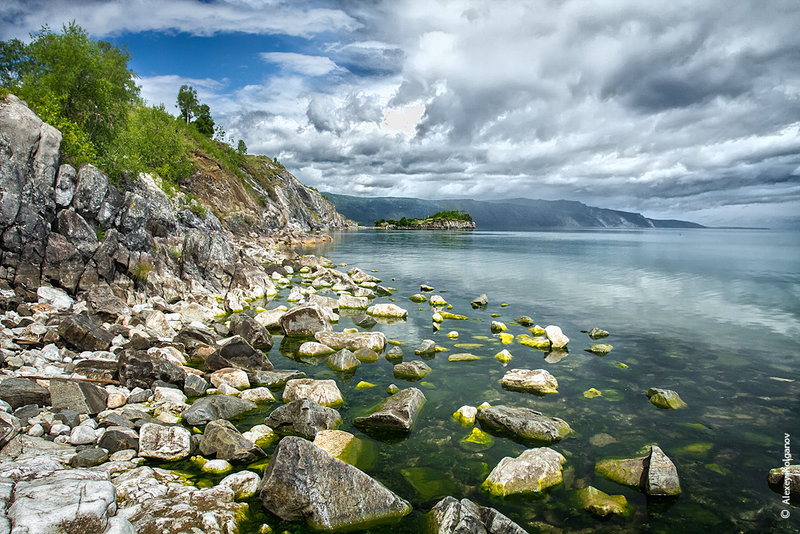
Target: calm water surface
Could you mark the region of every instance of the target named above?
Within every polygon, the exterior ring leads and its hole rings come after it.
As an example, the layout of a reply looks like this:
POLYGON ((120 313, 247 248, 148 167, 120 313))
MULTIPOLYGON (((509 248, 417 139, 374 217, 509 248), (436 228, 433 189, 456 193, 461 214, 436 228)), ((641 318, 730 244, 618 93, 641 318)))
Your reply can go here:
MULTIPOLYGON (((427 362, 434 370, 417 384, 428 400, 408 438, 383 441, 366 435, 352 427, 352 420, 387 397, 384 390, 391 382, 406 388, 410 383, 394 378, 387 360, 361 365, 354 375, 335 374, 321 360, 301 361, 293 354, 297 344, 279 338, 269 357, 278 368, 299 368, 315 379, 335 378, 345 398, 342 428, 363 439, 368 445, 357 465, 413 504, 415 511, 398 525, 377 527, 371 532, 419 532, 428 509, 444 495, 469 498, 499 510, 533 532, 658 532, 796 532, 800 527, 800 507, 788 507, 791 517, 782 520, 780 495, 767 487, 766 472, 782 463, 785 434, 790 434, 795 456, 800 454, 800 233, 732 230, 652 230, 519 233, 366 231, 338 234, 333 244, 313 251, 339 263, 375 270, 383 285, 395 288, 394 302, 410 311, 407 322, 373 327, 402 344, 407 362, 420 341, 428 337, 452 352, 470 352, 481 357, 479 361, 448 363, 446 352, 427 362), (498 436, 489 450, 476 450, 459 442, 470 433, 451 418, 459 406, 485 403, 530 407, 568 421, 576 433, 551 447, 565 455, 564 483, 541 495, 494 499, 479 488, 489 471, 505 456, 518 456, 526 446, 498 436), (636 456, 656 442, 677 465, 683 492, 677 499, 657 500, 608 480, 593 472, 597 459, 636 456), (541 325, 558 324, 571 339, 568 357, 549 364, 545 353, 517 344, 503 345, 489 332, 492 319, 508 322, 527 314, 541 325), (509 368, 547 368, 559 381, 559 394, 542 397, 502 390, 498 381, 509 368), (634 510, 630 516, 599 520, 581 509, 575 491, 588 485, 626 497, 634 510), (438 333, 432 329, 430 306, 409 301, 421 283, 432 285, 467 321, 445 321, 438 333), (644 393, 650 387, 674 388, 689 405, 685 410, 665 411, 650 404, 644 393), (583 331, 596 326, 611 332, 612 352, 602 358, 582 350, 594 343, 583 331), (483 292, 490 300, 486 310, 472 310, 468 302, 483 292), (505 347, 514 355, 506 368, 492 356, 505 347), (591 387, 604 392, 602 397, 587 399, 582 394, 591 387), (357 391, 354 386, 363 379, 379 387, 357 391), (452 329, 460 332, 457 341, 446 336, 452 329), (466 350, 455 344, 476 344, 466 350)), ((268 514, 253 512, 251 527, 267 521, 277 531, 304 532, 305 525, 281 522, 268 514)), ((263 420, 264 413, 239 423, 242 429, 263 420)), ((509 324, 511 334, 527 333, 525 327, 509 324)), ((343 316, 336 330, 352 326, 351 320, 343 316)))

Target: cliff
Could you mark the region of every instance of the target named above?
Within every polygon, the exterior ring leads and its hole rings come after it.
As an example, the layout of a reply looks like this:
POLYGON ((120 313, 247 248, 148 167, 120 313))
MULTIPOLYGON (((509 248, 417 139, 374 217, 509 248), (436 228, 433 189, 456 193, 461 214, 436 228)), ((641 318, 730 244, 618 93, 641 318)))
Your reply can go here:
POLYGON ((346 221, 318 192, 306 188, 280 166, 264 158, 246 157, 242 177, 224 171, 220 164, 197 150, 195 172, 177 191, 162 187, 157 177, 141 174, 115 186, 102 171, 88 164, 78 169, 61 163, 61 133, 43 121, 15 96, 0 99, 0 273, 1 289, 14 289, 19 296, 33 296, 40 285, 54 285, 72 293, 89 289, 98 282, 107 282, 134 299, 133 289, 143 289, 149 294, 171 299, 194 292, 225 296, 238 287, 243 293, 270 281, 261 267, 265 262, 278 261, 285 255, 274 252, 279 245, 300 243, 310 238, 309 232, 345 227, 346 221))

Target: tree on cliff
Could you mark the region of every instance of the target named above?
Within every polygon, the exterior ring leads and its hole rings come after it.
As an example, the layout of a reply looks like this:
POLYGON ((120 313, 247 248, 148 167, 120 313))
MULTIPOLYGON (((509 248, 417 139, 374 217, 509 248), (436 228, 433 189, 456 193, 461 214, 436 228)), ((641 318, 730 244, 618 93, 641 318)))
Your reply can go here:
POLYGON ((180 111, 179 119, 187 124, 193 124, 199 132, 209 138, 213 136, 215 129, 215 124, 211 116, 210 107, 206 104, 200 104, 196 91, 192 86, 184 84, 180 87, 177 97, 177 104, 180 111))
POLYGON ((64 151, 78 163, 92 160, 106 148, 125 127, 130 106, 139 101, 139 90, 134 81, 135 75, 128 67, 130 53, 103 41, 95 41, 74 22, 62 26, 62 33, 54 33, 46 26, 31 36, 32 41, 26 45, 17 40, 5 41, 0 49, 0 81, 28 103, 41 118, 60 130, 64 136, 64 151))

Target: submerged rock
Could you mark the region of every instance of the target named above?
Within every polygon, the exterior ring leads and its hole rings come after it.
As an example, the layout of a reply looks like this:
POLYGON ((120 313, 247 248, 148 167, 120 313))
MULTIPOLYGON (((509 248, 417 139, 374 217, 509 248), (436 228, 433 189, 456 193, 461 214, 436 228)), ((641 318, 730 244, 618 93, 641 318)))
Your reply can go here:
POLYGON ((409 431, 421 407, 425 402, 425 395, 418 389, 412 387, 399 391, 384 401, 377 412, 365 417, 359 417, 354 420, 354 425, 361 429, 369 429, 405 432, 409 431))
POLYGON ((601 517, 605 517, 612 514, 621 515, 626 515, 629 511, 627 499, 622 495, 609 495, 592 486, 589 486, 578 491, 578 496, 584 510, 601 517))
POLYGON ((336 407, 343 403, 343 398, 335 380, 318 380, 304 378, 306 379, 294 379, 287 382, 282 397, 284 402, 289 402, 301 399, 309 399, 322 406, 336 407))
POLYGON ((521 316, 517 318, 516 317, 515 322, 522 326, 527 327, 534 325, 534 323, 533 319, 529 316, 521 316))
POLYGON ((473 309, 478 309, 485 308, 488 304, 488 298, 486 294, 481 294, 481 295, 472 300, 470 304, 473 309))
POLYGON ((647 390, 646 395, 652 404, 663 409, 676 409, 685 408, 687 405, 675 391, 657 388, 652 388, 647 390))
POLYGON ((337 459, 308 441, 295 437, 287 437, 280 442, 264 473, 259 496, 264 507, 285 521, 304 520, 313 528, 328 530, 366 528, 376 523, 401 518, 411 511, 410 504, 358 469, 337 459))
POLYGON ((503 388, 516 391, 521 391, 539 394, 558 393, 558 383, 555 377, 546 370, 542 369, 531 370, 527 369, 510 369, 503 377, 500 381, 503 388))
POLYGON ((321 406, 312 400, 303 398, 278 407, 265 420, 265 424, 281 435, 296 435, 313 440, 317 433, 323 430, 335 429, 340 425, 342 420, 339 412, 332 408, 321 406))
POLYGON ((562 483, 562 465, 566 460, 563 455, 547 447, 533 449, 529 449, 525 451, 516 458, 506 457, 501 460, 480 487, 494 496, 505 496, 520 493, 540 493, 546 488, 562 483))
POLYGON ((448 362, 452 362, 475 361, 480 359, 480 357, 476 355, 469 353, 456 353, 448 356, 448 362))
POLYGON ((449 496, 441 500, 433 507, 428 516, 432 531, 436 534, 527 534, 527 532, 507 517, 493 508, 481 506, 467 499, 458 500, 453 497, 449 496))
POLYGON ((403 362, 393 366, 393 373, 394 377, 409 380, 418 380, 430 373, 432 369, 424 362, 417 360, 415 361, 403 362))
POLYGON ((484 408, 479 411, 477 418, 483 428, 503 434, 507 434, 520 439, 540 442, 551 443, 561 440, 572 432, 570 425, 565 421, 558 418, 545 416, 540 412, 527 408, 516 408, 501 405, 484 408))
POLYGON ((607 354, 612 350, 613 350, 613 346, 609 344, 595 344, 585 350, 599 356, 603 356, 607 354))
POLYGON ((800 497, 800 465, 788 465, 780 468, 770 469, 768 476, 768 483, 777 488, 781 494, 785 495, 785 491, 788 486, 790 496, 796 499, 800 497))
POLYGON ((587 332, 589 336, 593 339, 598 339, 602 338, 607 337, 610 335, 608 331, 600 329, 600 328, 595 327, 593 328, 587 332))

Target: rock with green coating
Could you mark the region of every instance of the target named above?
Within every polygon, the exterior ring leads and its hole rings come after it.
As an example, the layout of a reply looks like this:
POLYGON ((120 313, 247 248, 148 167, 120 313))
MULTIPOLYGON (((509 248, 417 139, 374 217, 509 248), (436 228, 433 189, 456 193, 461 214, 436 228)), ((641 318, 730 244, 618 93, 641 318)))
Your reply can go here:
POLYGON ((408 514, 411 510, 410 504, 358 469, 335 458, 310 442, 298 437, 287 437, 280 442, 263 476, 259 497, 264 507, 273 514, 286 521, 305 520, 310 527, 318 530, 364 529, 381 522, 396 520, 408 514))
POLYGON ((460 440, 460 445, 467 450, 487 450, 494 445, 494 440, 493 436, 477 428, 473 428, 469 435, 460 440))
POLYGON ((398 386, 394 384, 390 384, 385 390, 388 394, 393 395, 401 390, 399 388, 398 386))
POLYGON ((601 517, 605 517, 612 514, 621 515, 626 515, 629 511, 627 499, 622 495, 609 495, 592 486, 589 486, 578 491, 578 496, 584 510, 601 517))
POLYGON ((216 474, 224 474, 230 472, 234 467, 227 461, 223 459, 215 459, 205 462, 201 468, 201 472, 216 474))
POLYGON ((502 387, 509 390, 521 391, 543 395, 558 392, 558 382, 556 378, 546 370, 542 369, 510 369, 503 377, 500 381, 502 387))
POLYGON ((456 353, 448 356, 448 362, 452 362, 475 361, 480 359, 480 357, 476 355, 469 353, 456 353))
POLYGON ((508 363, 512 360, 513 356, 512 355, 507 349, 503 349, 503 350, 497 353, 494 357, 499 361, 504 364, 508 363))
POLYGON ((418 360, 414 361, 400 363, 394 366, 393 371, 394 377, 409 380, 419 380, 431 372, 431 368, 424 362, 418 360))
POLYGON ((503 323, 499 321, 492 321, 491 324, 490 328, 492 333, 499 333, 504 332, 507 330, 507 326, 503 323))
POLYGON ((412 387, 400 391, 385 400, 376 412, 366 417, 359 417, 354 420, 354 425, 360 429, 409 432, 420 409, 427 399, 419 389, 412 387))
POLYGON ((679 495, 681 491, 677 470, 674 464, 658 446, 652 445, 649 456, 626 459, 607 459, 598 461, 595 466, 595 470, 600 474, 611 480, 628 486, 635 487, 652 496, 672 496, 679 495))
POLYGON ((542 327, 539 325, 535 325, 532 327, 528 328, 528 331, 535 336, 540 336, 545 335, 546 331, 544 327, 542 327))
POLYGON ((347 349, 343 349, 333 354, 332 354, 327 358, 326 363, 332 370, 343 372, 350 371, 361 365, 361 361, 357 359, 353 352, 347 349))
POLYGON ((378 361, 379 357, 378 353, 370 349, 366 348, 361 348, 353 352, 354 356, 361 362, 369 363, 378 361))
POLYGON ((526 334, 521 334, 516 337, 516 340, 519 344, 540 350, 545 351, 549 350, 551 345, 550 340, 545 336, 541 335, 533 337, 526 334))
POLYGON ((468 317, 460 314, 456 314, 444 311, 438 313, 441 316, 442 320, 466 320, 469 318, 468 317))
POLYGON ((687 405, 679 396, 676 391, 657 388, 652 388, 647 390, 646 395, 652 404, 663 409, 678 409, 686 407, 687 405))
POLYGON ((434 354, 436 351, 436 345, 434 341, 429 339, 426 339, 421 342, 419 346, 415 351, 415 355, 421 355, 434 354))
POLYGON ((282 395, 283 402, 289 402, 305 398, 310 399, 320 405, 330 407, 337 407, 343 404, 343 398, 335 380, 318 380, 305 378, 307 379, 294 379, 287 382, 282 395))
POLYGON ((540 493, 547 488, 562 483, 562 465, 566 461, 565 457, 556 451, 547 447, 525 450, 516 458, 506 457, 501 460, 480 487, 493 496, 503 497, 509 495, 523 493, 540 493))
POLYGON ((800 465, 790 465, 769 470, 768 479, 769 484, 778 488, 780 493, 785 495, 785 489, 788 485, 790 496, 796 499, 800 497, 800 465))
POLYGON ((457 421, 463 426, 473 426, 475 422, 477 414, 477 408, 470 406, 465 405, 465 406, 460 407, 457 411, 453 413, 453 418, 457 421))
POLYGON ((527 327, 531 326, 535 323, 534 322, 532 318, 528 316, 522 316, 515 319, 515 322, 522 326, 527 327))
POLYGON ((402 348, 398 346, 392 346, 384 355, 387 361, 394 364, 402 362, 404 354, 402 348))
POLYGON ((592 353, 598 355, 603 356, 609 353, 613 348, 613 346, 609 344, 595 344, 585 350, 592 353))
POLYGON ((362 390, 371 388, 376 387, 376 385, 369 382, 363 381, 361 381, 356 384, 355 388, 358 390, 362 390))
POLYGON ((540 412, 527 408, 517 408, 500 405, 483 408, 479 412, 477 418, 483 428, 489 431, 509 435, 527 441, 551 443, 561 440, 572 432, 570 425, 562 419, 546 416, 540 412))
POLYGON ((417 303, 421 303, 427 301, 427 299, 424 295, 420 294, 416 294, 409 297, 411 301, 417 303))
POLYGON ((337 428, 342 422, 339 412, 334 409, 322 406, 307 398, 303 398, 278 407, 265 419, 264 423, 280 435, 295 435, 304 437, 313 440, 318 432, 337 428))
POLYGON ((234 492, 234 498, 237 500, 246 500, 254 496, 258 491, 261 479, 257 474, 251 471, 242 471, 228 475, 222 479, 218 485, 229 488, 234 492))
POLYGON ((437 503, 428 515, 432 533, 442 534, 527 534, 527 532, 507 517, 493 508, 481 506, 467 499, 458 500, 450 495, 437 503))
POLYGON ((481 295, 472 300, 470 304, 473 309, 480 309, 485 308, 488 304, 488 298, 486 294, 481 294, 481 295))
POLYGON ((422 500, 429 501, 458 491, 459 489, 453 481, 442 473, 429 467, 411 467, 402 469, 401 468, 400 473, 407 482, 411 485, 422 500))
POLYGON ((232 423, 223 419, 209 422, 199 443, 199 450, 205 456, 235 462, 249 463, 265 456, 263 450, 252 442, 243 437, 232 423))
POLYGON ((596 327, 595 327, 588 331, 588 335, 593 339, 598 339, 610 336, 609 332, 596 327))
POLYGON ((408 311, 394 304, 388 303, 383 303, 379 304, 375 304, 367 308, 366 313, 375 317, 404 318, 408 316, 408 311))
POLYGON ((447 306, 447 303, 445 299, 440 295, 436 294, 437 295, 432 295, 429 300, 430 305, 435 306, 447 306))

